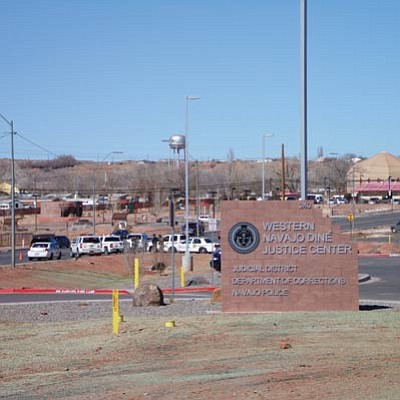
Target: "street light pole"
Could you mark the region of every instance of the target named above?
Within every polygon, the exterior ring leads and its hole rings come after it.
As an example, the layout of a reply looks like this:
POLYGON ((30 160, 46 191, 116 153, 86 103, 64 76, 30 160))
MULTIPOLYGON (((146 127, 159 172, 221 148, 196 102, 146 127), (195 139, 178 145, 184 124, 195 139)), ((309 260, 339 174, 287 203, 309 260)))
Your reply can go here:
POLYGON ((199 223, 200 207, 199 192, 199 173, 198 160, 196 160, 196 218, 197 224, 196 222, 197 232, 197 236, 200 236, 199 232, 200 228, 199 223))
POLYGON ((352 198, 352 215, 351 226, 353 230, 355 227, 355 165, 353 165, 352 176, 352 198))
POLYGON ((301 52, 300 73, 301 87, 300 91, 301 97, 301 161, 301 197, 303 201, 307 200, 308 186, 308 153, 307 148, 308 143, 307 138, 307 0, 300 0, 300 48, 301 52))
MULTIPOLYGON (((93 180, 93 207, 92 205, 93 211, 93 235, 96 235, 96 203, 95 199, 96 193, 96 175, 94 171, 93 180)), ((111 155, 116 154, 123 154, 123 152, 121 151, 111 151, 100 161, 103 162, 111 155)), ((104 218, 104 213, 103 216, 104 218)))
POLYGON ((11 264, 12 268, 15 268, 15 249, 16 245, 15 222, 15 179, 14 156, 14 125, 12 120, 10 124, 11 130, 11 201, 12 205, 11 214, 11 245, 12 249, 11 254, 11 264))
POLYGON ((263 134, 262 139, 262 197, 261 195, 262 200, 265 200, 265 144, 266 140, 264 140, 268 137, 272 137, 275 135, 273 134, 263 134))
POLYGON ((10 126, 11 132, 11 190, 11 264, 12 268, 15 268, 15 183, 14 160, 14 125, 13 121, 8 121, 0 112, 0 117, 10 126))
POLYGON ((190 270, 191 266, 191 261, 189 249, 189 180, 188 157, 188 150, 189 146, 188 133, 188 105, 189 101, 194 100, 200 99, 200 97, 186 96, 185 99, 185 146, 184 150, 185 158, 185 234, 186 240, 185 252, 183 260, 183 267, 186 272, 190 270))

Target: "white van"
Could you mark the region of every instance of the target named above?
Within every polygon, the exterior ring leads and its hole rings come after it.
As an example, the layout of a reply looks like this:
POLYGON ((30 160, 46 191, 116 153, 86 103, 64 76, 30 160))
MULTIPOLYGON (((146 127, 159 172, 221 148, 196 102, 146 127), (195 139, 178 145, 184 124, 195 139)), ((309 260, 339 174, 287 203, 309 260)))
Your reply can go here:
POLYGON ((307 200, 311 200, 315 203, 313 204, 322 204, 324 201, 324 196, 320 194, 308 194, 307 196, 307 200))
POLYGON ((333 203, 336 204, 345 204, 346 202, 344 195, 335 195, 331 198, 333 199, 333 203))
POLYGON ((209 215, 199 215, 198 220, 203 222, 208 223, 210 219, 209 215))
MULTIPOLYGON (((0 210, 8 210, 12 208, 12 203, 13 202, 9 201, 0 204, 0 210)), ((15 209, 19 209, 24 208, 24 204, 19 201, 15 201, 15 209)))

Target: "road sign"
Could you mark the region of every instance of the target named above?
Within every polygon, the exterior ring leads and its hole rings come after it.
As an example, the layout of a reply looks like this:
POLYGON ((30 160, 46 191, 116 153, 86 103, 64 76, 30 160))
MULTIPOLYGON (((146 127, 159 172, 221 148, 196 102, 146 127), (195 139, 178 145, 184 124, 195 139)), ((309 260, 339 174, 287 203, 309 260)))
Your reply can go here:
POLYGON ((353 214, 349 214, 347 217, 347 218, 349 221, 353 221, 354 219, 354 218, 353 214))
POLYGON ((213 218, 212 220, 210 217, 209 222, 209 229, 210 233, 212 231, 217 231, 217 220, 213 218))

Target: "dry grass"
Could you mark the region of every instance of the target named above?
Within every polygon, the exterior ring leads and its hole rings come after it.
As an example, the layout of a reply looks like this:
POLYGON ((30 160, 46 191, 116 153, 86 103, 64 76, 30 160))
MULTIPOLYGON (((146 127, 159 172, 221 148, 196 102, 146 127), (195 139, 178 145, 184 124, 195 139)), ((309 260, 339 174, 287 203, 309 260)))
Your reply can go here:
POLYGON ((132 399, 290 399, 396 399, 400 390, 398 378, 400 371, 400 319, 397 312, 360 312, 356 313, 297 313, 250 315, 211 315, 200 317, 175 317, 176 328, 166 328, 164 317, 132 318, 122 324, 119 335, 111 335, 111 321, 98 320, 75 323, 35 324, 4 323, 0 325, 1 360, 0 393, 2 397, 12 399, 42 399, 46 398, 95 399, 125 398, 132 399), (282 341, 291 345, 283 348, 282 341))
MULTIPOLYGON (((163 278, 171 277, 172 272, 171 265, 171 255, 167 253, 163 254, 158 253, 154 254, 138 254, 82 257, 77 260, 73 259, 58 261, 36 262, 29 262, 18 266, 14 269, 7 267, 0 268, 0 288, 65 288, 69 289, 100 288, 131 288, 133 284, 133 272, 134 260, 137 256, 139 260, 141 280, 157 280, 161 277, 159 272, 151 272, 151 267, 161 260, 168 266, 162 274, 163 278)), ((210 273, 209 265, 210 255, 204 254, 193 254, 194 266, 193 272, 187 274, 188 277, 201 273, 210 273)), ((181 255, 176 255, 175 267, 177 271, 181 264, 181 255)))

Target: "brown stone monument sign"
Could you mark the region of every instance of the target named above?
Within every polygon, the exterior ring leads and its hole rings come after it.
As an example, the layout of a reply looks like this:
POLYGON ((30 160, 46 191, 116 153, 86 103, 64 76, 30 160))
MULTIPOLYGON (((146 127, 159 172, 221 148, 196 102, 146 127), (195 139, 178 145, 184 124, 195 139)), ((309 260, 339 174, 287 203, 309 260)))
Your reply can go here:
POLYGON ((240 201, 226 201, 221 204, 222 286, 222 311, 233 312, 300 311, 359 310, 358 283, 358 260, 356 246, 340 233, 339 227, 333 226, 330 218, 322 216, 322 212, 307 201, 264 201, 260 202, 240 201))

